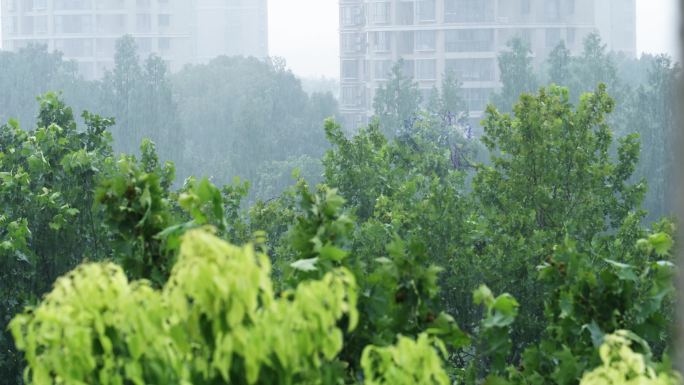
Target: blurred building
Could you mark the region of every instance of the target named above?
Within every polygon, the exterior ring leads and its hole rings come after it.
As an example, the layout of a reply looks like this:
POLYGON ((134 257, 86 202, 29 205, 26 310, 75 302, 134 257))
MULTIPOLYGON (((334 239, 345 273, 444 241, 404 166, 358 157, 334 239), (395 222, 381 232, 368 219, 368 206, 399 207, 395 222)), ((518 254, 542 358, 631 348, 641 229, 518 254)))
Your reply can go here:
POLYGON ((372 103, 376 89, 386 81, 392 67, 400 58, 404 60, 404 73, 414 77, 426 99, 431 89, 441 84, 443 73, 452 69, 462 83, 469 110, 473 116, 481 116, 492 92, 500 87, 497 55, 506 48, 506 43, 514 37, 520 37, 528 42, 536 63, 540 64, 562 39, 573 53, 581 52, 583 39, 592 32, 599 31, 610 50, 621 51, 630 56, 636 56, 636 0, 340 0, 341 110, 348 128, 365 124, 372 111, 372 103))
POLYGON ((6 50, 15 50, 33 43, 45 44, 50 51, 57 50, 63 52, 65 57, 76 61, 82 74, 87 78, 98 78, 113 65, 116 40, 126 34, 132 35, 136 40, 141 58, 153 53, 158 54, 167 62, 172 70, 177 70, 186 64, 203 62, 220 55, 237 55, 263 57, 268 56, 267 10, 267 0, 0 0, 2 20, 2 47, 6 50))

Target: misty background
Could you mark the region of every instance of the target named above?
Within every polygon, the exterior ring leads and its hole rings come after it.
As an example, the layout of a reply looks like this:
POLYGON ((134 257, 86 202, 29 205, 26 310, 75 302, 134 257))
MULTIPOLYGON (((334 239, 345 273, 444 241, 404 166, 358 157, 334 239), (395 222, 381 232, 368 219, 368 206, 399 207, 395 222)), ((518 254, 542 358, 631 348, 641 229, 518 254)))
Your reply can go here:
MULTIPOLYGON (((304 77, 326 77, 339 78, 339 11, 338 0, 269 0, 269 37, 270 55, 284 57, 294 73, 304 77)), ((679 17, 677 0, 637 0, 637 48, 640 53, 667 53, 674 57, 678 57, 679 45, 676 31, 679 17)))

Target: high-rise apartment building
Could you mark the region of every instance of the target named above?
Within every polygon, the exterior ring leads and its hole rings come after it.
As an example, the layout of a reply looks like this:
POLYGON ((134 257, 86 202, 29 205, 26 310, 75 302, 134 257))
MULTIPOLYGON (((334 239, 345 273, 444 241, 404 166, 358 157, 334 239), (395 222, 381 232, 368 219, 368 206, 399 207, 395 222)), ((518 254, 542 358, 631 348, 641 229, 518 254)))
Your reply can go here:
POLYGON ((512 38, 519 37, 527 41, 532 51, 536 64, 540 64, 562 39, 574 54, 581 50, 583 39, 593 31, 600 32, 609 49, 622 52, 632 56, 636 56, 636 0, 340 0, 341 111, 349 128, 364 124, 372 112, 372 102, 376 91, 387 79, 393 65, 401 58, 404 63, 404 73, 414 78, 426 97, 432 88, 440 85, 444 73, 453 69, 461 83, 471 116, 481 116, 492 92, 500 87, 497 57, 512 38))
POLYGON ((80 71, 86 78, 97 78, 113 65, 116 40, 126 34, 133 36, 137 43, 140 55, 145 57, 152 53, 158 54, 167 62, 172 70, 177 70, 186 64, 203 62, 220 55, 237 55, 263 57, 268 56, 267 0, 0 0, 2 20, 2 41, 4 50, 14 50, 32 44, 45 44, 50 51, 57 50, 64 53, 65 58, 76 60, 80 71))

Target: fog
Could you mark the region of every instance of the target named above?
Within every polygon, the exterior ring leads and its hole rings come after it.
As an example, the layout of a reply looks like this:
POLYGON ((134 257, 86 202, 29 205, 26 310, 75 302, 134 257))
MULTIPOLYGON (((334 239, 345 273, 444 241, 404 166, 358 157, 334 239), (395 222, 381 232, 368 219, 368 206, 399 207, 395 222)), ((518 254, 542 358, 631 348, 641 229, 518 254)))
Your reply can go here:
MULTIPOLYGON (((339 40, 337 36, 339 28, 339 12, 337 0, 269 0, 269 24, 270 54, 287 58, 289 65, 296 74, 306 77, 323 77, 339 78, 339 40), (301 17, 304 13, 308 17, 301 17)), ((678 4, 677 0, 637 0, 637 45, 639 52, 652 53, 667 53, 676 57, 679 49, 677 38, 678 4)))
POLYGON ((617 385, 681 385, 682 375, 671 359, 684 354, 676 338, 678 293, 675 288, 681 220, 676 209, 681 97, 677 9, 673 0, 0 0, 0 385, 300 385, 617 385))

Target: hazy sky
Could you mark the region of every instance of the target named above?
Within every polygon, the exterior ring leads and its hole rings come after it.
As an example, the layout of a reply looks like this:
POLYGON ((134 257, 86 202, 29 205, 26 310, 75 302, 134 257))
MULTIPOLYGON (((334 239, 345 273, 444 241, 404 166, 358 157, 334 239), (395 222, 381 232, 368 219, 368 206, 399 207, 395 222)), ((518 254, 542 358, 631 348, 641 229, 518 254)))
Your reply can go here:
MULTIPOLYGON (((338 46, 338 0, 269 0, 270 55, 284 57, 292 71, 301 76, 322 76, 339 77, 338 46)), ((637 0, 638 48, 640 52, 658 53, 665 52, 675 55, 677 51, 676 34, 678 9, 677 0, 637 0)))

